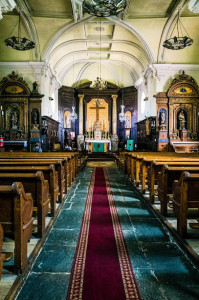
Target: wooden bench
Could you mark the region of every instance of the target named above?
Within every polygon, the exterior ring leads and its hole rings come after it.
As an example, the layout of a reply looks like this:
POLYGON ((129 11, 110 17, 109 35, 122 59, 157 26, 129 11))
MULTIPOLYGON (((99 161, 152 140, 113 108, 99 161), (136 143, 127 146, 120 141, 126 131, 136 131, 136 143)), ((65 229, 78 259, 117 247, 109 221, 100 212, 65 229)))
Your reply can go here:
POLYGON ((165 165, 162 167, 162 171, 158 173, 158 179, 157 177, 158 185, 158 198, 161 204, 161 213, 163 216, 167 216, 167 206, 168 202, 169 194, 172 194, 172 189, 174 180, 179 180, 180 176, 181 176, 182 172, 187 171, 193 173, 199 173, 199 166, 194 167, 192 166, 173 166, 165 165))
POLYGON ((37 229, 37 235, 38 237, 42 237, 45 232, 45 218, 48 213, 50 200, 49 197, 49 188, 48 181, 44 180, 44 176, 42 172, 38 171, 37 173, 0 173, 0 185, 10 185, 14 182, 22 182, 24 189, 26 193, 31 193, 33 200, 33 205, 36 210, 37 207, 37 222, 38 220, 37 229))
POLYGON ((2 254, 3 237, 3 229, 1 223, 0 226, 0 281, 2 276, 3 264, 4 254, 2 254))
POLYGON ((0 166, 14 166, 12 165, 19 166, 48 166, 48 167, 52 164, 54 165, 56 170, 58 173, 59 195, 59 202, 62 202, 63 200, 63 194, 65 190, 65 170, 62 161, 57 159, 40 159, 42 160, 34 159, 26 159, 22 158, 24 159, 0 159, 0 166))
MULTIPOLYGON (((170 152, 134 152, 126 154, 130 160, 130 163, 128 163, 128 175, 131 179, 131 181, 136 183, 136 186, 139 186, 141 176, 140 177, 140 173, 142 170, 143 161, 145 158, 145 160, 150 162, 154 160, 165 160, 180 159, 180 157, 189 158, 198 158, 198 155, 189 153, 185 154, 181 154, 170 152)), ((144 181, 144 176, 143 178, 143 183, 144 181)))
POLYGON ((37 158, 38 160, 45 159, 56 159, 60 160, 65 161, 64 164, 66 164, 65 169, 65 173, 67 174, 65 178, 67 179, 66 186, 66 191, 67 193, 67 188, 70 187, 76 176, 78 171, 78 157, 79 153, 77 152, 68 152, 70 153, 64 152, 55 152, 57 153, 51 152, 43 152, 39 153, 35 152, 4 152, 0 153, 0 159, 4 159, 8 158, 11 159, 15 158, 16 159, 23 158, 33 159, 37 158))
POLYGON ((52 164, 48 166, 31 166, 27 165, 23 166, 19 166, 13 165, 11 167, 9 163, 9 166, 1 166, 0 164, 0 173, 28 173, 42 171, 44 175, 45 180, 48 180, 49 185, 50 199, 50 216, 54 217, 55 216, 56 208, 56 202, 58 198, 59 187, 58 184, 58 174, 55 170, 55 166, 52 164))
POLYGON ((31 195, 25 192, 22 183, 18 182, 14 182, 11 186, 0 186, 0 222, 2 225, 4 231, 4 235, 8 233, 14 235, 15 245, 14 257, 15 269, 17 273, 23 271, 27 263, 27 244, 32 234, 33 222, 33 216, 32 218, 33 210, 33 200, 31 195))
POLYGON ((166 165, 173 166, 178 166, 195 167, 199 166, 199 160, 196 161, 192 160, 187 160, 189 161, 184 160, 178 161, 173 160, 171 161, 155 161, 151 162, 151 165, 149 169, 148 170, 148 187, 150 195, 150 200, 153 204, 154 203, 155 197, 155 185, 157 185, 157 180, 158 174, 161 170, 163 165, 168 164, 166 165))
POLYGON ((179 234, 181 237, 185 237, 187 234, 187 212, 189 208, 195 208, 199 209, 199 173, 195 174, 194 174, 187 172, 183 172, 179 180, 180 181, 174 181, 173 188, 173 207, 174 211, 177 216, 177 230, 179 234))

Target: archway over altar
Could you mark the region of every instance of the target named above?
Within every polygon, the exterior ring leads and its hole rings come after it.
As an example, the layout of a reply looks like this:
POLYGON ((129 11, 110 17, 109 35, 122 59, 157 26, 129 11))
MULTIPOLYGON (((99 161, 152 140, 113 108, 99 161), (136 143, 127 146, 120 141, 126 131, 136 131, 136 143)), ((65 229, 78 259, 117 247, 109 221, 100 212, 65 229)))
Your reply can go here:
POLYGON ((80 150, 84 148, 85 149, 91 152, 94 150, 97 142, 97 149, 103 150, 100 152, 111 150, 112 147, 117 147, 117 108, 117 101, 119 89, 118 87, 112 84, 108 83, 106 89, 100 91, 96 89, 90 87, 92 82, 87 82, 77 88, 79 101, 79 134, 77 139, 78 149, 80 150), (111 139, 114 139, 115 142, 112 143, 111 139))

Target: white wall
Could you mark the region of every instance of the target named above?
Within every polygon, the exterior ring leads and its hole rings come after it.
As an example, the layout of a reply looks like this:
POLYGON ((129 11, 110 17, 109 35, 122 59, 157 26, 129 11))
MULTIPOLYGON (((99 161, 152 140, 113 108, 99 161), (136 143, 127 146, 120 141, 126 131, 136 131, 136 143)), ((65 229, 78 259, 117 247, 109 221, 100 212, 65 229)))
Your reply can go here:
POLYGON ((192 76, 196 81, 199 86, 199 65, 167 64, 156 64, 152 65, 148 65, 150 66, 142 72, 141 77, 136 81, 135 86, 138 90, 138 121, 142 120, 149 116, 156 116, 156 100, 154 97, 157 93, 162 92, 167 92, 170 86, 173 79, 182 73, 182 71, 185 71, 185 74, 192 76), (143 101, 144 94, 148 99, 148 101, 143 101))
POLYGON ((45 115, 49 116, 58 121, 58 90, 61 86, 61 85, 53 71, 48 64, 39 62, 21 62, 23 63, 13 62, 4 63, 0 62, 0 81, 4 77, 8 76, 13 71, 21 76, 25 80, 29 87, 32 92, 32 85, 35 80, 38 84, 38 91, 43 95, 41 109, 42 116, 45 115), (55 100, 51 101, 49 100, 49 96, 55 100))

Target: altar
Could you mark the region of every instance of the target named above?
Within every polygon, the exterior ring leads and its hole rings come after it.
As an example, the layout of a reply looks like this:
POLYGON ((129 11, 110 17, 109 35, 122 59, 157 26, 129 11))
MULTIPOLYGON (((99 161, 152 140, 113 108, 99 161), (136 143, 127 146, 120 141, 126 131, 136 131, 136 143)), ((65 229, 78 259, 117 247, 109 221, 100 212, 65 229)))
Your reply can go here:
POLYGON ((89 153, 96 152, 106 152, 111 150, 111 144, 109 139, 103 140, 89 139, 85 139, 85 145, 86 151, 87 149, 89 153))

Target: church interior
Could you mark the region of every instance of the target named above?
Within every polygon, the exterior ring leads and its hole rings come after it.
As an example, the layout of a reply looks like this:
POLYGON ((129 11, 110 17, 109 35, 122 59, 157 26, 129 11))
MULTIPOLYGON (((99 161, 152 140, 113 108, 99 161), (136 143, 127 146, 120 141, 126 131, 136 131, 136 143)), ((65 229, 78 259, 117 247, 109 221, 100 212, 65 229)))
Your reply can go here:
POLYGON ((129 299, 158 300, 199 299, 199 74, 199 0, 19 0, 0 0, 0 300, 63 300, 118 300, 129 299))

